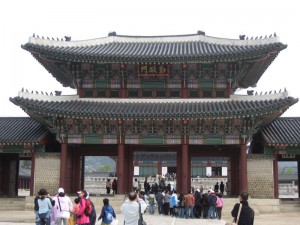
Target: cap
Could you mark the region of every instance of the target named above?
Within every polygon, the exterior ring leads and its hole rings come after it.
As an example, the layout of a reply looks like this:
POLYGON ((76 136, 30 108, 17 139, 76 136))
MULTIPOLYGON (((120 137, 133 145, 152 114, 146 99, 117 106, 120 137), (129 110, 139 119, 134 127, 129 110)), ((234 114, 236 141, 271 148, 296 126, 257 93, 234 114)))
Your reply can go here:
POLYGON ((58 193, 64 193, 64 189, 63 188, 59 188, 58 191, 58 193))
POLYGON ((215 193, 214 190, 210 189, 209 190, 210 193, 215 193))
POLYGON ((195 190, 198 192, 200 192, 200 189, 195 190))

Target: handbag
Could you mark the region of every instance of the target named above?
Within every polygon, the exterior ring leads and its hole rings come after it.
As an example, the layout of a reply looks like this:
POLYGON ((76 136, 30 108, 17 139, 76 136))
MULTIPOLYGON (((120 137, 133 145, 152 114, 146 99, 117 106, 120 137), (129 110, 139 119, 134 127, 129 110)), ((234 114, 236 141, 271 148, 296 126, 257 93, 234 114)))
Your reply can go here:
POLYGON ((236 221, 236 223, 234 219, 233 222, 228 222, 224 225, 237 225, 239 221, 241 211, 242 207, 242 204, 240 204, 237 217, 236 221))
POLYGON ((70 212, 69 211, 65 211, 61 210, 61 207, 59 197, 57 198, 58 200, 60 211, 58 217, 61 218, 69 219, 70 217, 70 212))
POLYGON ((139 206, 139 216, 138 225, 147 225, 147 224, 143 219, 141 211, 141 204, 139 203, 138 202, 139 206))

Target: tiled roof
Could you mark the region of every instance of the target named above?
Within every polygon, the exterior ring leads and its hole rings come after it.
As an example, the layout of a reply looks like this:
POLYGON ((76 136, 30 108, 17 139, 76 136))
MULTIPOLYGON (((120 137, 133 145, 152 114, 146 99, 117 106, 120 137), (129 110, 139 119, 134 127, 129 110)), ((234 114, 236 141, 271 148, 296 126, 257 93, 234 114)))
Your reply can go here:
POLYGON ((33 119, 28 117, 0 117, 0 144, 15 144, 32 143, 36 143, 42 140, 48 133, 47 129, 40 123, 33 119))
POLYGON ((37 114, 56 116, 60 116, 106 118, 129 118, 133 119, 138 118, 142 119, 147 118, 204 118, 208 117, 213 118, 223 118, 246 117, 253 115, 263 115, 273 113, 282 113, 290 106, 296 103, 298 100, 288 96, 277 98, 272 98, 268 96, 263 99, 264 96, 260 96, 260 100, 255 100, 256 96, 244 96, 249 100, 225 99, 149 99, 91 99, 71 98, 52 96, 51 98, 57 100, 52 100, 48 97, 40 98, 28 98, 30 94, 26 96, 21 96, 9 99, 14 103, 18 105, 29 113, 31 112, 37 114))
POLYGON ((300 146, 300 117, 292 118, 287 118, 279 118, 275 120, 270 124, 264 127, 261 131, 265 141, 270 145, 283 145, 296 146, 300 146))
POLYGON ((286 48, 284 44, 279 41, 278 37, 254 40, 248 40, 230 39, 210 37, 203 35, 196 34, 192 35, 162 36, 146 37, 148 36, 129 36, 119 35, 90 40, 80 41, 57 41, 31 37, 27 43, 21 47, 33 53, 38 53, 51 58, 62 59, 69 59, 85 61, 120 62, 136 61, 139 62, 177 62, 182 60, 191 61, 199 60, 206 61, 229 59, 233 60, 240 59, 249 59, 286 48))

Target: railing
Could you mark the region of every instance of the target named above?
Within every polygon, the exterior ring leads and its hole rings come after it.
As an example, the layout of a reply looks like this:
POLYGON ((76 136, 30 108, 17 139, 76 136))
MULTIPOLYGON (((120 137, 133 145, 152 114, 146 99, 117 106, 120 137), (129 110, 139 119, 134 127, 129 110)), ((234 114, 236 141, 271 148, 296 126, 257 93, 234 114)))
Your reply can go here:
POLYGON ((30 188, 30 178, 19 178, 18 181, 18 189, 27 190, 31 189, 30 188))

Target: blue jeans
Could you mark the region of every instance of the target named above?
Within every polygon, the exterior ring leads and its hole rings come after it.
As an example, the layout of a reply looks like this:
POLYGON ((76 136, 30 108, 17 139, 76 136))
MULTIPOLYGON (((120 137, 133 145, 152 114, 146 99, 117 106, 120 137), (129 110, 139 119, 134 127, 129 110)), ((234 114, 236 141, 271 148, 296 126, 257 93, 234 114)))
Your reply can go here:
POLYGON ((179 208, 179 218, 184 218, 185 216, 185 209, 183 208, 179 208))
POLYGON ((158 208, 158 212, 159 214, 163 214, 163 204, 161 203, 157 203, 158 208))
POLYGON ((194 218, 193 210, 193 206, 192 205, 190 206, 185 206, 185 209, 186 219, 190 218, 194 218))
POLYGON ((213 219, 217 218, 217 214, 216 207, 212 206, 209 206, 208 213, 208 218, 215 218, 213 219))
POLYGON ((149 204, 149 212, 152 216, 154 214, 155 208, 155 204, 149 204))
POLYGON ((50 225, 50 219, 49 212, 47 213, 43 213, 39 214, 40 221, 40 225, 50 225))

